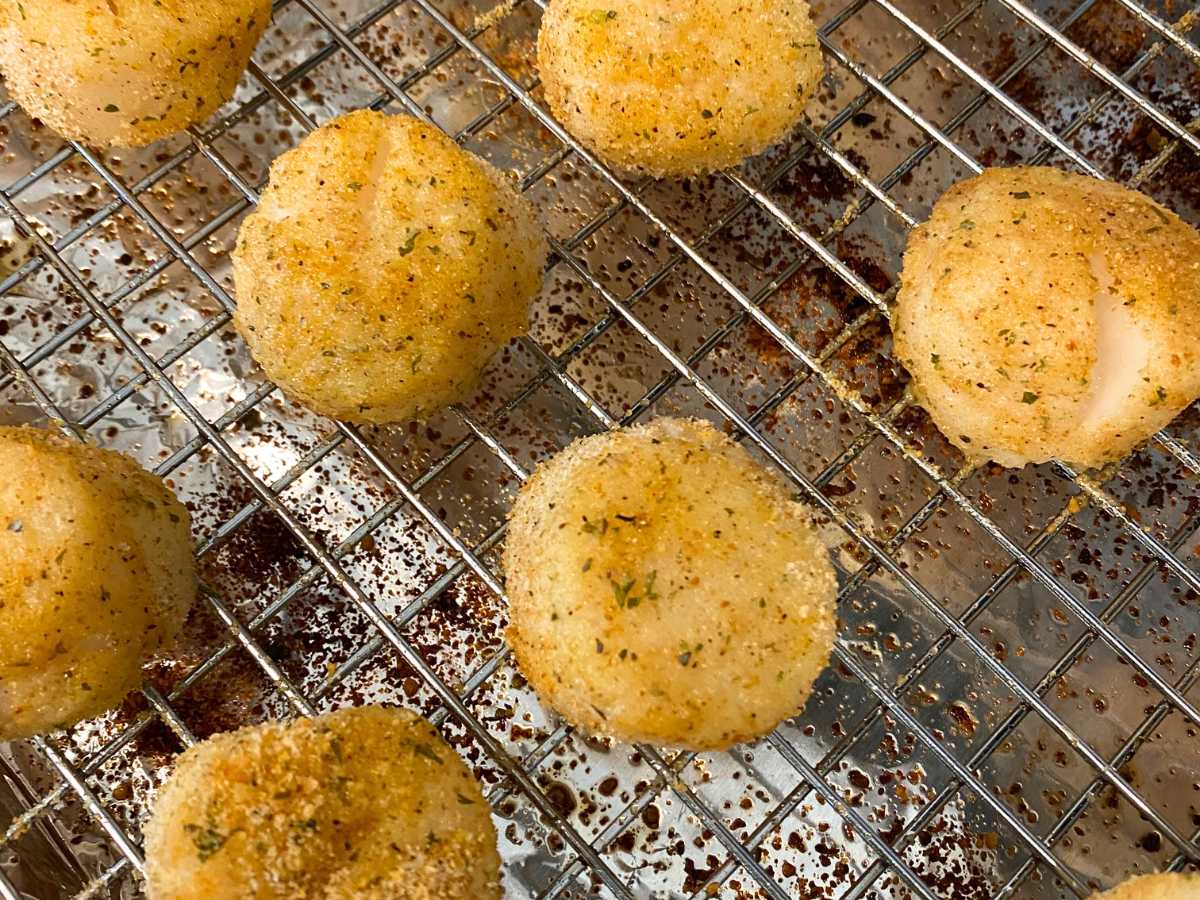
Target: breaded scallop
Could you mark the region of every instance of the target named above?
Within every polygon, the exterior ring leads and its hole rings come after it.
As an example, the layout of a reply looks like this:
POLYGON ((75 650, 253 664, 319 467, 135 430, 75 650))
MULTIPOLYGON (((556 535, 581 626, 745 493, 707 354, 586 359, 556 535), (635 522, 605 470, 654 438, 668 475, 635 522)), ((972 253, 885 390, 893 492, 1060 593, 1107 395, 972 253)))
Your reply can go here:
POLYGON ((237 324, 258 363, 288 394, 320 413, 351 421, 381 423, 419 419, 464 396, 476 386, 482 369, 500 346, 527 329, 529 303, 541 286, 546 250, 536 213, 497 170, 459 147, 438 130, 411 117, 359 111, 332 120, 275 161, 257 211, 243 223, 233 257, 237 297, 237 324))
POLYGON ((196 585, 187 510, 161 481, 122 454, 74 443, 37 428, 0 427, 0 529, 0 742, 74 724, 110 708, 142 682, 142 664, 170 643, 178 632, 195 595, 196 585))
POLYGON ((781 141, 797 124, 824 71, 808 3, 803 0, 650 0, 621 4, 605 0, 552 0, 543 17, 538 42, 538 68, 551 111, 571 134, 608 164, 657 176, 681 176, 729 167, 781 141))
POLYGON ((1192 874, 1159 873, 1132 878, 1111 890, 1094 896, 1093 900, 1200 900, 1200 875, 1192 874))
POLYGON ((1056 458, 1085 469, 1119 458, 1171 421, 1200 394, 1200 233, 1151 198, 1121 186, 1041 166, 991 170, 953 186, 935 205, 931 217, 910 236, 893 323, 896 353, 912 374, 914 393, 946 436, 971 459, 1017 466, 1056 458))
POLYGON ((162 788, 144 830, 148 900, 481 900, 500 897, 497 839, 486 802, 469 769, 428 722, 408 710, 369 706, 286 723, 268 723, 217 735, 187 750, 162 788))
POLYGON ((66 137, 95 146, 140 146, 180 131, 207 118, 230 98, 271 15, 271 0, 41 0, 0 0, 0 64, 10 93, 26 111, 66 137))
POLYGON ((548 705, 585 730, 626 740, 698 749, 719 749, 766 734, 802 707, 816 678, 827 663, 835 636, 835 575, 806 510, 748 452, 704 421, 663 418, 648 424, 580 439, 539 467, 520 492, 511 516, 503 563, 511 606, 508 638, 522 672, 548 705))

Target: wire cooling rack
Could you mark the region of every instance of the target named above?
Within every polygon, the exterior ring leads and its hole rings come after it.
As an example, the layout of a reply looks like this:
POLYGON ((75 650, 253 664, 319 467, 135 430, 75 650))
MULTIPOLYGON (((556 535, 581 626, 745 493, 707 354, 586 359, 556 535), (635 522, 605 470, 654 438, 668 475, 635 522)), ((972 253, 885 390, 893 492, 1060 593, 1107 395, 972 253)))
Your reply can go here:
POLYGON ((862 0, 815 6, 828 73, 806 123, 788 143, 730 173, 682 182, 631 181, 599 164, 546 114, 532 58, 542 0, 524 0, 500 20, 448 0, 276 0, 275 21, 223 117, 142 152, 101 153, 67 143, 3 105, 0 362, 7 422, 39 422, 134 454, 169 480, 193 511, 205 587, 176 659, 157 664, 141 693, 102 719, 0 751, 0 897, 138 896, 143 865, 139 823, 174 754, 196 739, 252 721, 377 700, 404 703, 429 714, 483 780, 499 826, 508 896, 1079 897, 1138 872, 1200 861, 1200 711, 1195 694, 1200 603, 1194 411, 1119 465, 1091 474, 1054 464, 1015 472, 965 466, 912 401, 890 356, 887 321, 905 235, 947 185, 990 164, 1048 163, 1126 182, 1200 220, 1200 8, 1181 3, 862 0), (839 565, 841 641, 805 712, 760 743, 713 755, 631 748, 576 734, 541 709, 503 647, 504 600, 495 560, 513 491, 534 464, 577 436, 658 414, 697 414, 722 423, 818 511, 839 565), (424 116, 515 175, 545 216, 554 255, 530 335, 506 349, 473 399, 422 425, 369 429, 319 419, 290 403, 256 371, 232 329, 227 251, 275 156, 332 115, 363 106, 424 116))

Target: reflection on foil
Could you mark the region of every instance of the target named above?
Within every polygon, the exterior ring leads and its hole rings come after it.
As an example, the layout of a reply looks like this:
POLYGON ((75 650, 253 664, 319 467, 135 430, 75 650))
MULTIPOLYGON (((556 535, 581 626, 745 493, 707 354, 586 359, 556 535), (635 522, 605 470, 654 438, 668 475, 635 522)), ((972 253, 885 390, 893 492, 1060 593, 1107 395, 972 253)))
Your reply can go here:
MULTIPOLYGON (((286 482, 280 497, 451 685, 461 687, 502 648, 505 607, 444 545, 380 472, 328 424, 273 393, 241 416, 230 411, 261 386, 260 376, 213 296, 76 156, 19 192, 15 200, 152 356, 266 483, 286 482)), ((314 565, 303 546, 208 447, 174 461, 196 432, 104 329, 81 318, 85 308, 9 223, 0 222, 0 276, 33 267, 0 301, 0 336, 69 418, 87 423, 91 439, 169 469, 168 480, 193 511, 204 581, 245 624, 265 615, 254 636, 295 687, 322 708, 387 701, 434 713, 436 697, 314 565)), ((1038 835, 1046 835, 1095 773, 1036 715, 1011 726, 1017 700, 970 649, 952 643, 910 683, 902 681, 944 629, 894 577, 868 567, 840 608, 842 644, 886 684, 904 683, 906 708, 1038 835)), ((573 733, 544 748, 559 724, 506 661, 471 695, 470 708, 514 758, 546 751, 535 776, 549 799, 586 840, 606 840, 605 859, 638 897, 759 896, 759 886, 634 749, 573 733)), ((1027 861, 1021 839, 920 741, 887 715, 868 717, 874 696, 844 670, 830 668, 802 714, 776 736, 822 772, 844 801, 889 842, 919 815, 924 825, 902 856, 941 897, 986 898, 1027 861)), ((676 774, 794 897, 836 897, 876 859, 871 848, 799 775, 774 740, 698 758, 676 774)), ((18 812, 61 784, 31 746, 0 747, 0 867, 27 897, 138 897, 139 885, 109 841, 69 791, 31 823, 18 812)), ((420 491, 428 506, 495 571, 497 535, 516 485, 511 473, 479 443, 441 464, 468 431, 450 412, 423 424, 365 430, 370 446, 420 491)), ((867 304, 823 263, 800 259, 800 245, 753 206, 719 230, 703 251, 737 286, 751 293, 781 277, 766 310, 809 351, 818 354, 867 304)), ((738 311, 733 301, 633 212, 622 210, 576 248, 606 288, 624 299, 669 263, 675 268, 636 303, 639 317, 685 356, 738 311)), ((104 157, 126 185, 162 173, 138 197, 226 289, 237 218, 196 234, 244 198, 202 155, 169 164, 190 145, 181 138, 104 157)), ((502 353, 468 408, 526 468, 598 424, 554 379, 536 382, 542 359, 517 341, 502 353), (516 409, 498 412, 534 382, 516 409)), ((75 765, 95 764, 96 754, 132 727, 138 734, 88 773, 98 797, 133 837, 182 742, 134 696, 122 708, 53 738, 75 765)), ((535 896, 556 882, 571 897, 603 893, 597 881, 453 721, 442 727, 494 796, 509 897, 535 896)), ((1010 561, 964 514, 945 504, 895 550, 901 565, 956 616, 1003 575, 1010 561)), ((1100 752, 1111 756, 1159 698, 1099 643, 1046 689, 1046 702, 1100 752)), ((1011 577, 970 629, 1017 676, 1033 687, 1084 630, 1029 578, 1011 577)), ((1054 850, 1065 863, 1096 884, 1170 861, 1170 849, 1112 789, 1101 790, 1054 850)), ((934 486, 878 438, 824 486, 825 494, 884 542, 935 494, 934 486)), ((1146 561, 1109 518, 1083 510, 1041 550, 1040 559, 1099 611, 1137 578, 1146 561)), ((293 711, 248 653, 235 647, 171 704, 196 738, 293 711)), ((1133 591, 1112 627, 1171 681, 1195 660, 1196 596, 1156 570, 1133 591)), ((761 416, 760 430, 811 478, 869 427, 813 379, 761 416)), ((627 327, 614 326, 566 364, 567 372, 611 415, 621 417, 669 372, 666 361, 627 327)), ((694 368, 750 416, 801 369, 763 329, 740 322, 694 368)), ((982 469, 961 489, 1011 535, 1026 543, 1072 496, 1050 469, 982 469)), ((1121 774, 1185 832, 1197 807, 1194 735, 1171 715, 1121 774)), ((1196 502, 1195 482, 1159 453, 1136 454, 1107 487, 1159 534, 1177 529, 1196 502)), ((815 235, 833 227, 860 191, 831 160, 814 153, 799 158, 769 190, 776 204, 815 235)), ((408 89, 449 130, 465 127, 504 94, 480 65, 458 52, 408 89)), ((914 125, 876 98, 830 139, 861 169, 881 179, 925 140, 914 125)), ((529 188, 552 233, 565 240, 613 203, 614 191, 571 155, 529 188)), ((553 355, 568 349, 608 312, 603 299, 558 265, 532 312, 532 338, 553 355)), ((1006 89, 1059 134, 1097 93, 1070 60, 1044 53, 1006 89)), ((899 223, 876 204, 826 245, 880 294, 894 286, 905 236, 899 223)), ((400 4, 356 39, 389 76, 402 78, 449 44, 414 4, 400 4)), ((906 376, 890 358, 887 326, 873 321, 829 359, 828 366, 880 411, 901 397, 906 376)), ((214 141, 214 149, 252 186, 304 130, 273 101, 214 141)), ((1162 147, 1161 136, 1117 103, 1071 137, 1077 147, 1115 176, 1127 177, 1162 147)), ((287 87, 288 96, 318 121, 379 98, 379 84, 339 51, 287 87)), ((645 185, 644 199, 691 240, 742 198, 725 178, 645 185)), ((1033 43, 998 4, 985 4, 954 32, 952 49, 998 79, 1033 43)), ((528 173, 557 148, 520 108, 511 108, 464 142, 503 168, 528 173)), ((866 4, 831 39, 872 72, 883 73, 917 45, 881 8, 866 4)), ((927 55, 893 87, 916 109, 940 124, 975 96, 975 87, 944 60, 927 55)), ((1041 149, 1038 136, 989 103, 952 136, 984 164, 1012 163, 1041 149)), ((276 80, 329 42, 295 3, 283 7, 255 59, 276 80)), ((1100 3, 1067 32, 1117 68, 1127 66, 1147 40, 1144 28, 1100 3)), ((201 603, 173 657, 152 666, 150 680, 166 695, 230 637, 201 603)), ((0 124, 2 183, 11 184, 57 153, 62 142, 17 111, 0 124)), ((889 188, 894 201, 919 220, 944 187, 967 174, 950 154, 936 150, 889 188)), ((1141 74, 1138 84, 1182 122, 1200 114, 1195 72, 1169 54, 1141 74)), ((536 13, 527 2, 480 42, 516 79, 531 81, 536 13)), ((1200 180, 1177 159, 1142 186, 1195 222, 1200 180)), ((832 63, 810 119, 819 128, 861 91, 854 75, 832 63)), ((896 422, 929 458, 953 472, 959 460, 918 410, 896 422)), ((645 414, 714 414, 682 381, 651 402, 645 414)), ((825 522, 843 582, 869 562, 864 552, 825 522)), ((45 422, 37 408, 15 383, 6 388, 3 422, 45 422)), ((798 138, 743 167, 758 185, 805 143, 798 138)), ((898 4, 930 28, 947 21, 959 2, 898 4)), ((339 24, 353 23, 376 7, 365 0, 323 0, 339 24)), ((1066 896, 1047 874, 1021 883, 1022 898, 1066 896)), ((866 897, 908 897, 896 874, 884 871, 866 897)), ((480 9, 459 0, 439 6, 465 26, 480 9)), ((1075 7, 1049 0, 1033 5, 1058 22, 1075 7)), ((840 7, 817 2, 817 20, 826 22, 840 7)), ((256 94, 247 78, 230 110, 256 94)), ((1187 444, 1194 418, 1175 427, 1187 444)))

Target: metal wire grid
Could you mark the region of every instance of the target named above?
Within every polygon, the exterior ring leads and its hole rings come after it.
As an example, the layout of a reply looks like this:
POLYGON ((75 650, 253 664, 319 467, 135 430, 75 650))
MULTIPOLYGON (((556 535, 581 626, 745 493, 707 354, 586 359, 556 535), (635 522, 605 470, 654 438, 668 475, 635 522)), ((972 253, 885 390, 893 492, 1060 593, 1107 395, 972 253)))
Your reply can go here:
MULTIPOLYGON (((1113 73, 1064 34, 1097 3, 1082 2, 1055 26, 1018 0, 997 1, 1041 37, 993 81, 948 48, 945 39, 988 4, 974 0, 932 33, 889 0, 854 0, 823 24, 820 39, 828 58, 861 81, 863 92, 820 130, 802 127, 803 144, 755 185, 742 172, 725 173, 739 198, 694 240, 685 238, 644 199, 646 184, 627 185, 578 145, 534 100, 535 81, 522 84, 477 44, 481 30, 463 31, 428 0, 409 0, 452 40, 403 79, 393 79, 355 42, 368 28, 405 3, 389 0, 345 28, 335 23, 318 0, 276 0, 303 9, 329 36, 324 47, 280 78, 250 65, 260 92, 207 131, 191 130, 192 143, 132 186, 124 184, 95 152, 70 144, 0 193, 0 205, 39 252, 0 283, 5 294, 45 266, 51 267, 87 306, 87 313, 20 360, 0 342, 1 388, 18 382, 66 432, 81 435, 148 384, 159 387, 198 433, 156 469, 166 475, 208 446, 251 488, 255 496, 197 549, 212 553, 260 508, 275 513, 308 554, 312 565, 248 623, 239 621, 219 595, 206 588, 204 598, 234 637, 179 681, 166 696, 146 685, 147 711, 91 758, 71 762, 51 738, 31 742, 63 780, 48 795, 26 797, 28 809, 3 835, 2 848, 72 793, 96 820, 120 855, 84 892, 93 896, 144 862, 137 841, 109 811, 88 778, 159 718, 187 745, 194 737, 172 704, 238 647, 246 651, 299 714, 313 714, 314 707, 260 644, 255 634, 308 586, 326 577, 372 622, 376 632, 331 675, 332 686, 387 647, 411 666, 442 702, 435 723, 451 716, 463 724, 507 778, 488 798, 496 805, 511 791, 522 792, 576 854, 542 890, 547 898, 570 891, 584 872, 617 897, 632 893, 603 853, 658 795, 671 791, 721 843, 728 854, 696 893, 719 889, 739 867, 766 897, 790 896, 756 850, 813 793, 832 806, 875 853, 875 862, 856 873, 841 896, 857 898, 896 880, 918 897, 936 897, 903 851, 961 790, 969 791, 1024 842, 1025 860, 992 896, 1015 897, 1038 869, 1081 898, 1090 888, 1056 853, 1056 846, 1103 788, 1115 790, 1176 848, 1172 869, 1200 859, 1199 833, 1183 834, 1119 771, 1171 711, 1200 726, 1200 712, 1186 696, 1200 673, 1198 660, 1170 683, 1108 625, 1162 568, 1197 592, 1200 579, 1178 553, 1195 536, 1196 516, 1190 514, 1166 542, 1146 528, 1096 478, 1055 467, 1080 492, 1023 545, 1007 534, 960 490, 972 470, 946 471, 916 450, 895 423, 911 404, 907 395, 879 411, 830 370, 829 361, 869 324, 887 319, 890 293, 879 294, 827 246, 875 204, 910 228, 915 222, 887 192, 932 153, 943 149, 973 172, 982 166, 951 137, 989 102, 1004 109, 1044 141, 1031 163, 1062 157, 1085 172, 1103 174, 1067 141, 1116 99, 1132 103, 1169 136, 1160 152, 1129 181, 1138 186, 1161 171, 1175 154, 1200 151, 1195 122, 1178 123, 1130 85, 1138 74, 1171 48, 1200 66, 1200 50, 1187 36, 1200 16, 1200 5, 1169 23, 1132 0, 1115 0, 1153 32, 1154 39, 1124 72, 1113 73), (490 658, 456 692, 435 671, 400 630, 464 573, 472 573, 502 598, 504 588, 482 559, 503 537, 503 525, 469 547, 423 498, 420 491, 476 444, 486 447, 516 478, 527 472, 492 430, 492 423, 553 381, 604 429, 636 420, 677 384, 689 385, 864 550, 868 560, 843 584, 839 599, 848 598, 877 571, 891 575, 945 629, 894 685, 885 683, 842 645, 835 661, 869 690, 875 704, 814 764, 778 733, 766 740, 799 773, 799 783, 743 841, 681 776, 694 758, 638 748, 658 777, 589 843, 556 808, 536 781, 537 771, 569 732, 559 726, 525 759, 513 759, 471 712, 465 701, 506 663, 506 649, 490 658), (455 55, 468 54, 507 94, 455 136, 465 141, 518 104, 561 143, 520 180, 526 191, 573 155, 608 183, 617 199, 566 240, 550 237, 555 260, 607 302, 610 311, 555 357, 528 338, 522 343, 542 364, 541 373, 485 421, 456 408, 469 434, 419 477, 406 481, 354 426, 343 423, 276 482, 265 484, 233 449, 223 433, 275 390, 265 383, 213 421, 206 420, 167 374, 170 366, 228 323, 233 301, 195 256, 195 248, 254 204, 260 185, 249 184, 215 147, 214 140, 266 103, 277 103, 308 129, 316 125, 286 92, 325 60, 341 51, 379 86, 376 109, 395 104, 428 120, 409 92, 455 55), (953 777, 896 835, 885 837, 851 805, 829 775, 883 717, 900 723, 953 777), (1031 713, 1053 728, 1095 772, 1047 835, 1038 836, 986 783, 979 769, 1031 713), (905 694, 954 645, 966 647, 1020 702, 969 758, 960 761, 904 703, 905 694), (1042 699, 1098 642, 1105 645, 1158 692, 1159 699, 1115 755, 1102 755, 1042 699), (456 556, 457 561, 398 616, 389 619, 338 562, 401 509, 414 510, 456 556), (1005 551, 1011 561, 963 612, 954 615, 895 559, 895 552, 944 506, 957 507, 1005 551), (1030 576, 1086 626, 1033 688, 1026 686, 969 628, 1010 583, 1030 576), (1111 515, 1148 556, 1138 574, 1097 613, 1078 600, 1037 557, 1085 504, 1111 515), (279 496, 343 444, 356 450, 397 492, 335 547, 321 543, 279 496), (884 543, 875 539, 821 491, 880 438, 936 484, 937 491, 884 543), (760 430, 765 418, 810 380, 832 389, 868 426, 814 478, 806 477, 760 430), (30 371, 98 321, 141 367, 141 374, 72 423, 30 371), (177 261, 212 294, 223 309, 157 360, 145 352, 112 310, 177 261), (666 359, 671 370, 617 420, 567 371, 570 361, 622 322, 666 359), (814 355, 763 309, 783 283, 815 258, 871 305, 814 355), (747 416, 698 374, 698 367, 725 338, 749 322, 759 326, 804 367, 747 416), (637 304, 685 264, 697 269, 735 302, 738 310, 684 359, 639 317, 637 304), (62 252, 124 206, 170 251, 107 298, 95 295, 62 252), (769 214, 805 251, 752 296, 745 293, 703 252, 710 240, 748 208, 769 214), (602 227, 631 210, 653 225, 677 252, 629 296, 618 297, 591 272, 576 250, 602 227), (1057 135, 1004 92, 1004 88, 1050 47, 1067 54, 1106 87, 1057 135), (199 153, 210 160, 243 197, 182 239, 176 238, 138 197, 199 153), (112 190, 116 198, 53 242, 42 236, 13 200, 73 157, 81 158, 112 190), (814 235, 773 201, 768 190, 803 158, 816 152, 830 159, 861 191, 834 226, 814 235), (879 97, 916 126, 925 140, 886 176, 875 181, 831 142, 840 127, 879 97), (889 87, 930 53, 976 84, 978 95, 940 126, 929 121, 889 87), (840 28, 870 7, 882 9, 920 44, 882 76, 874 76, 835 41, 840 28)), ((1180 441, 1161 433, 1156 443, 1191 472, 1200 474, 1200 462, 1180 441)), ((0 897, 22 896, 0 868, 0 897)))

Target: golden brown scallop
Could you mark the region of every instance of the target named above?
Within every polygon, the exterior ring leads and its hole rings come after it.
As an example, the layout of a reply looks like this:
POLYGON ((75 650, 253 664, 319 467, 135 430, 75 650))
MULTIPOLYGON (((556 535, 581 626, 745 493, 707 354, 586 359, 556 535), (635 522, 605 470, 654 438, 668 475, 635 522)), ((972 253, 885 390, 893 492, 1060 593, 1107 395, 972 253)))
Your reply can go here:
POLYGON ((660 176, 679 176, 729 167, 781 141, 798 123, 822 75, 823 65, 808 3, 803 0, 651 0, 622 4, 601 0, 552 0, 544 14, 538 40, 538 65, 550 109, 571 134, 610 165, 660 176))
POLYGON ((178 632, 195 595, 196 584, 187 510, 161 481, 122 454, 69 441, 37 428, 0 427, 0 471, 11 474, 0 480, 0 742, 68 726, 111 708, 142 682, 142 664, 168 645, 178 632))
POLYGON ((332 120, 272 164, 270 184, 255 211, 242 225, 233 259, 237 298, 237 323, 256 360, 286 393, 322 414, 351 421, 382 423, 424 418, 476 387, 480 373, 499 347, 527 328, 529 303, 540 288, 546 250, 535 211, 498 172, 435 129, 411 117, 359 111, 332 120))
POLYGON ((207 118, 230 98, 271 15, 271 0, 74 0, 0 0, 0 64, 10 93, 26 111, 66 137, 95 146, 140 146, 170 135, 207 118))
POLYGON ((286 723, 268 723, 217 735, 186 750, 162 788, 145 829, 148 900, 481 900, 500 897, 497 839, 486 802, 469 769, 428 722, 408 710, 369 706, 286 723))
POLYGON ((893 323, 896 353, 912 374, 914 393, 945 435, 970 458, 1015 466, 1056 458, 1085 469, 1122 457, 1169 422, 1200 395, 1200 356, 1194 335, 1200 332, 1200 233, 1144 194, 1117 185, 1040 166, 992 170, 954 186, 935 204, 931 217, 910 236, 893 323))
POLYGON ((829 657, 835 634, 835 580, 832 565, 803 505, 794 501, 779 480, 724 434, 702 421, 662 418, 649 424, 582 438, 539 467, 520 492, 511 516, 503 563, 511 606, 508 638, 521 670, 548 705, 585 730, 626 740, 701 749, 722 748, 763 735, 800 709, 829 657))
POLYGON ((1096 895, 1092 900, 1200 900, 1200 875, 1192 874, 1159 873, 1132 878, 1112 890, 1096 895))

